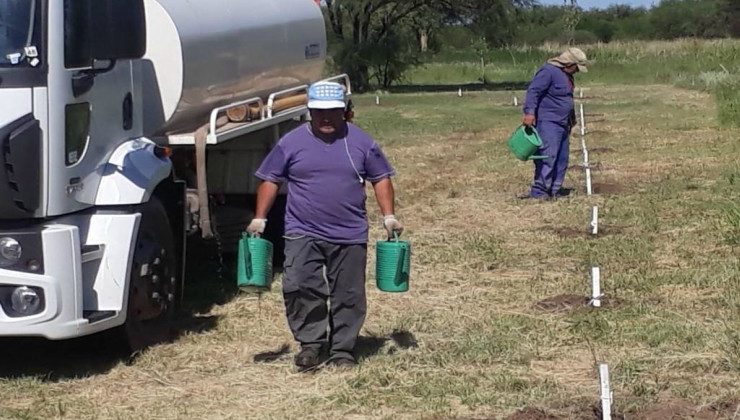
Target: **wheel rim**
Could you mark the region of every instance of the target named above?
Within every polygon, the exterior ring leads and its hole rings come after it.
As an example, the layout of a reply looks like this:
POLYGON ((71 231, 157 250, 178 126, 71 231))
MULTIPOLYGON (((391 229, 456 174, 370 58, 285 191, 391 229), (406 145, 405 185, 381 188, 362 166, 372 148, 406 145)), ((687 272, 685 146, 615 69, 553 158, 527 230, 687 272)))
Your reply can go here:
POLYGON ((149 237, 144 237, 137 244, 134 257, 133 273, 131 286, 131 307, 128 312, 131 320, 140 323, 154 321, 167 315, 174 308, 176 296, 176 281, 172 274, 172 265, 166 249, 154 239, 149 237))

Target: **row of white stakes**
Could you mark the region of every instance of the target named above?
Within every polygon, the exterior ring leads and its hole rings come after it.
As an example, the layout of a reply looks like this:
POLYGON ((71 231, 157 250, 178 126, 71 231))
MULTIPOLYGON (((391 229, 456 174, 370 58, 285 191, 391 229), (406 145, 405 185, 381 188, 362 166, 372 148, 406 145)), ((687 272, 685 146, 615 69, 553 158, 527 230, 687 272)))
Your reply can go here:
MULTIPOLYGON (((517 97, 515 95, 513 98, 513 106, 516 106, 515 107, 519 105, 519 101, 517 97)), ((579 97, 582 99, 584 96, 584 89, 580 87, 579 92, 579 97)), ((375 103, 376 105, 380 105, 380 96, 376 95, 375 99, 375 103)), ((459 97, 463 97, 463 92, 462 88, 459 88, 457 95, 459 97)))
MULTIPOLYGON (((611 414, 613 398, 613 394, 610 388, 609 368, 607 363, 599 363, 600 392, 600 396, 603 420, 611 420, 611 414)), ((586 131, 584 107, 582 103, 580 105, 580 133, 583 155, 583 165, 585 170, 587 195, 590 196, 593 194, 591 170, 588 151, 585 139, 586 137, 586 131)), ((600 267, 592 267, 591 272, 592 294, 590 304, 595 308, 601 308, 603 295, 601 291, 601 272, 600 267)), ((599 210, 598 206, 592 206, 590 227, 592 236, 599 234, 599 210)), ((580 97, 583 98, 583 88, 580 92, 580 97)))
MULTIPOLYGON (((376 95, 375 98, 375 105, 378 106, 381 104, 380 95, 376 95)), ((457 95, 459 97, 463 97, 463 92, 462 88, 459 88, 457 95)))
MULTIPOLYGON (((610 388, 609 368, 607 364, 601 363, 599 366, 600 388, 600 395, 602 410, 602 420, 611 420, 611 408, 613 400, 613 394, 610 388)), ((593 193, 591 171, 588 152, 585 140, 586 134, 584 104, 580 103, 580 133, 583 155, 583 165, 585 170, 587 195, 591 196, 593 193)), ((590 305, 596 308, 601 307, 601 301, 603 297, 601 290, 601 271, 599 267, 591 267, 592 294, 590 305)), ((598 206, 593 206, 592 210, 590 226, 592 235, 597 235, 599 231, 599 211, 598 206)), ((375 101, 375 105, 380 105, 380 96, 376 94, 375 101)), ((518 99, 515 95, 513 98, 513 106, 518 106, 518 99)), ((457 93, 458 97, 463 97, 463 90, 460 88, 457 93)), ((580 98, 583 98, 583 87, 580 90, 580 98)))
MULTIPOLYGON (((609 369, 607 364, 599 363, 600 391, 603 420, 611 420, 611 408, 613 400, 613 394, 610 388, 609 369)), ((585 139, 586 135, 585 116, 583 103, 580 103, 580 134, 583 156, 583 165, 586 177, 586 188, 588 197, 593 195, 592 176, 588 151, 585 139)), ((601 292, 601 272, 600 267, 592 267, 591 272, 592 294, 590 305, 596 308, 600 308, 603 296, 601 292)), ((599 210, 598 206, 593 206, 591 214, 590 231, 593 236, 599 234, 599 210)), ((519 105, 518 98, 514 96, 512 102, 515 107, 519 105)), ((581 87, 579 94, 580 98, 584 98, 584 91, 581 87)), ((460 91, 458 96, 462 96, 462 91, 460 91)))

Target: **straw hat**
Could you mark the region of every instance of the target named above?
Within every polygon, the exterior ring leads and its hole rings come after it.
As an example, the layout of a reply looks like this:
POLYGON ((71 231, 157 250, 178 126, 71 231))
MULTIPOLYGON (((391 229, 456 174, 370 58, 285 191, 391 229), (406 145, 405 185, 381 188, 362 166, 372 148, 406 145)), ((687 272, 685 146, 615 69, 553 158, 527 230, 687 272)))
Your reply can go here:
POLYGON ((564 67, 570 65, 576 64, 580 72, 587 72, 588 70, 586 66, 588 64, 588 60, 586 55, 580 48, 571 47, 557 57, 548 60, 548 64, 549 63, 558 67, 564 67))

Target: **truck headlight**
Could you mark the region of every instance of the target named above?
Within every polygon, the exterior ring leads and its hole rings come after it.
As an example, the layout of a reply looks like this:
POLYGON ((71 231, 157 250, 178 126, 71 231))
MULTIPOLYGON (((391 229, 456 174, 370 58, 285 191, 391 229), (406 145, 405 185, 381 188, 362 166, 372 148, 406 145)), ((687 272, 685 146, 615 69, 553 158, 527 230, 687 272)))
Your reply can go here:
POLYGON ((22 255, 22 248, 19 242, 12 238, 8 237, 0 238, 0 267, 8 267, 13 265, 17 263, 20 259, 22 255))
POLYGON ((22 286, 14 289, 11 295, 11 309, 20 316, 31 316, 41 311, 42 300, 37 291, 26 286, 22 286))

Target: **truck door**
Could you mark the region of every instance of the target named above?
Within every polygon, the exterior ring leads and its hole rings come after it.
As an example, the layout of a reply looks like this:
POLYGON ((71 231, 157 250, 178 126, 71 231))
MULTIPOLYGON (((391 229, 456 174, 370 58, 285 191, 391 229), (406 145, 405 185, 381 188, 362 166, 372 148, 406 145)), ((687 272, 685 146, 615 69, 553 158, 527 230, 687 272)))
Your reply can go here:
MULTIPOLYGON (((129 139, 141 136, 141 118, 135 118, 135 93, 133 89, 131 60, 99 60, 92 58, 90 51, 102 48, 94 42, 116 43, 115 39, 106 39, 114 29, 115 22, 101 22, 89 0, 65 0, 49 2, 49 45, 49 128, 48 215, 53 216, 81 210, 94 203, 100 176, 110 155, 118 145, 129 139)), ((107 0, 97 0, 102 6, 107 0)))

